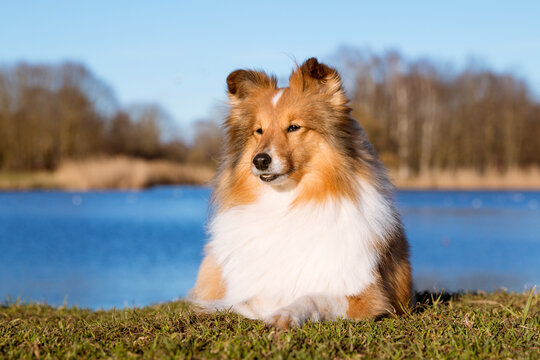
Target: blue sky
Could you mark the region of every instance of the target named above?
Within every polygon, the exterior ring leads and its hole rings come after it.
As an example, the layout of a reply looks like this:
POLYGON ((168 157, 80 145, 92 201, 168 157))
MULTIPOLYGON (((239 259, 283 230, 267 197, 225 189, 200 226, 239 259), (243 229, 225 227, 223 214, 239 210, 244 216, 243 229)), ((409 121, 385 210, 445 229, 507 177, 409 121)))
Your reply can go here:
POLYGON ((288 75, 293 66, 292 57, 300 61, 311 56, 328 59, 343 45, 380 51, 396 48, 409 58, 427 57, 461 66, 472 57, 480 59, 497 71, 510 71, 527 80, 538 95, 540 86, 540 1, 387 1, 269 1, 265 2, 249 1, 28 1, 3 1, 0 5, 0 64, 10 64, 18 61, 55 63, 66 60, 81 61, 113 88, 120 103, 124 105, 139 102, 155 102, 163 106, 178 122, 186 127, 195 120, 208 117, 214 108, 225 100, 225 79, 230 71, 242 67, 261 68, 283 77, 288 75))

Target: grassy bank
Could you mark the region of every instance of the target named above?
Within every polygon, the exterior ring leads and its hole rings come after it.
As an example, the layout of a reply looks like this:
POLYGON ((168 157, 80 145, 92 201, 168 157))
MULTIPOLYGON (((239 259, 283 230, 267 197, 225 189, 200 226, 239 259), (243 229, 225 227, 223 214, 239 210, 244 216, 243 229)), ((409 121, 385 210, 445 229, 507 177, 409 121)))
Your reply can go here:
POLYGON ((80 161, 69 161, 62 164, 55 171, 45 172, 0 172, 0 190, 55 189, 77 190, 112 189, 141 189, 157 185, 180 184, 204 185, 209 183, 215 173, 213 169, 200 165, 181 164, 163 160, 145 160, 126 157, 116 157, 112 158, 97 158, 80 161))
POLYGON ((343 320, 322 324, 310 324, 302 328, 282 332, 266 328, 262 322, 246 320, 234 314, 203 315, 194 313, 186 303, 177 302, 147 307, 121 310, 93 311, 74 308, 54 308, 36 304, 11 304, 0 307, 0 358, 192 358, 378 358, 540 358, 540 310, 539 295, 496 293, 496 294, 439 296, 432 294, 420 294, 418 306, 408 315, 397 318, 356 322, 343 320))
POLYGON ((390 171, 391 177, 398 188, 403 189, 435 189, 448 190, 452 189, 467 190, 500 190, 504 189, 511 190, 540 190, 540 168, 535 167, 521 169, 516 168, 501 172, 495 169, 487 169, 481 173, 473 169, 460 169, 455 171, 439 170, 435 170, 408 177, 400 177, 397 171, 390 171))
POLYGON ((181 184, 202 185, 206 184, 213 178, 214 170, 205 166, 185 164, 162 160, 146 160, 123 157, 102 159, 91 159, 83 161, 72 161, 62 164, 54 173, 56 181, 62 189, 77 190, 106 189, 139 189, 159 185, 181 184))
MULTIPOLYGON (((0 172, 0 190, 53 189, 80 190, 109 189, 142 189, 157 185, 183 184, 202 185, 208 184, 215 174, 215 169, 201 165, 182 164, 163 160, 147 160, 125 157, 115 157, 111 158, 96 158, 77 161, 69 161, 62 164, 55 171, 19 172, 0 172)), ((540 168, 529 168, 527 169, 511 169, 503 173, 493 169, 489 169, 481 173, 471 169, 463 169, 455 171, 434 171, 408 177, 400 177, 398 171, 390 170, 390 175, 397 187, 401 189, 439 189, 484 190, 488 189, 499 190, 503 189, 528 190, 540 190, 540 168)))

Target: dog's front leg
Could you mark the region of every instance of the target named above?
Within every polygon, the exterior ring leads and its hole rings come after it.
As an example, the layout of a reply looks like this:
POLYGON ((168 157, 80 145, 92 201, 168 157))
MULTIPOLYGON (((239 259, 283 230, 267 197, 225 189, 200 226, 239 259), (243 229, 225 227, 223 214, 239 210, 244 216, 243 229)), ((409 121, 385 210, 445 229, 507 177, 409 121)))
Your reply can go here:
POLYGON ((300 297, 292 303, 286 306, 281 308, 265 319, 265 322, 269 325, 281 329, 288 329, 292 327, 297 327, 301 326, 309 321, 315 322, 322 321, 329 321, 346 316, 348 305, 347 297, 340 297, 319 294, 315 295, 309 295, 300 297))

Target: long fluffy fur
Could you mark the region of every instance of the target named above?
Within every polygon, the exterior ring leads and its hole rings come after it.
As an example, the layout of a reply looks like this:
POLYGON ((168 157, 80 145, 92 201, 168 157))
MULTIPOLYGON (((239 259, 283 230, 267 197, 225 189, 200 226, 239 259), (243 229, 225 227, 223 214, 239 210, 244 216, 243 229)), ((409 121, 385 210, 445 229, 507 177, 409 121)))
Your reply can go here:
POLYGON ((288 88, 277 89, 275 78, 258 71, 238 70, 230 74, 227 81, 232 111, 225 123, 227 138, 225 157, 216 182, 213 198, 215 212, 209 226, 210 241, 205 249, 206 256, 190 299, 205 309, 230 309, 250 318, 263 319, 270 325, 282 328, 301 325, 307 321, 331 320, 341 317, 360 319, 401 312, 408 306, 411 284, 408 248, 400 220, 393 203, 393 188, 382 165, 359 124, 352 118, 338 72, 312 58, 296 69, 290 77, 288 88), (268 185, 258 178, 262 173, 252 165, 253 156, 263 152, 271 155, 272 161, 268 171, 278 178, 268 185))

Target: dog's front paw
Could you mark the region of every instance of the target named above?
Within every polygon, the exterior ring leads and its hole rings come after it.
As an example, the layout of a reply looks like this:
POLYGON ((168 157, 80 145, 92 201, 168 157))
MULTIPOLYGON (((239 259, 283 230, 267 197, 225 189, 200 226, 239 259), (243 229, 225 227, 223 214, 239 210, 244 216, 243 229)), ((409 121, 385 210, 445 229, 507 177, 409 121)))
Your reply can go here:
POLYGON ((290 311, 286 309, 281 309, 276 312, 265 319, 265 323, 269 326, 274 327, 281 330, 287 330, 291 328, 300 327, 302 324, 302 320, 297 316, 296 316, 290 311))

